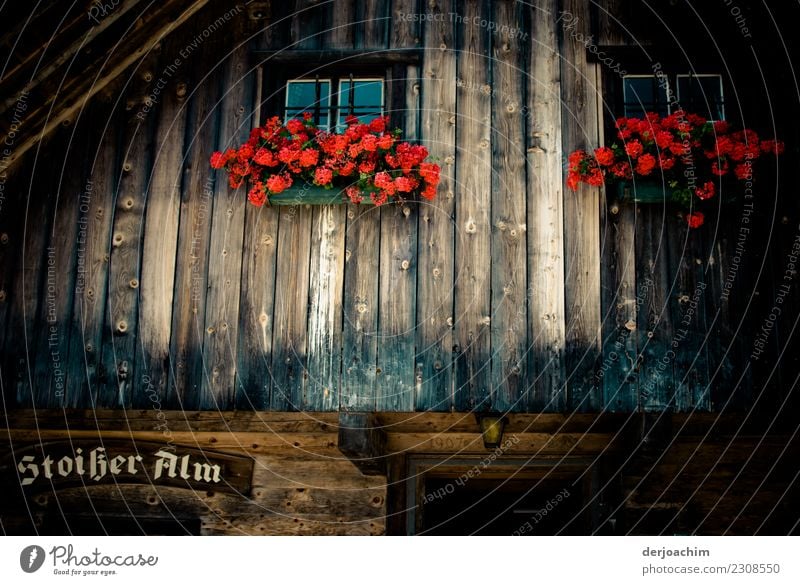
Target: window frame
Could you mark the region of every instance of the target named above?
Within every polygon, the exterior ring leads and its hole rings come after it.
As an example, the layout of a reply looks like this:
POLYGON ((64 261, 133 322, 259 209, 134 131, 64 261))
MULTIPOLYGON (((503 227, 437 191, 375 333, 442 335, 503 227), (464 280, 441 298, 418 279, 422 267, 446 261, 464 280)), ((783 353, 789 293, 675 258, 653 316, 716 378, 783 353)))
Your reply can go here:
MULTIPOLYGON (((688 79, 695 78, 709 78, 713 77, 719 79, 719 103, 713 103, 723 116, 718 120, 715 118, 709 118, 710 121, 726 120, 725 103, 725 96, 723 79, 721 74, 717 73, 677 73, 675 76, 675 90, 678 104, 683 105, 682 99, 680 95, 680 85, 679 80, 682 78, 688 79)), ((712 105, 709 101, 708 97, 703 92, 703 99, 706 105, 712 105)))
MULTIPOLYGON (((372 64, 349 62, 324 63, 313 68, 305 67, 305 71, 298 72, 297 64, 277 63, 269 67, 261 66, 261 97, 259 101, 259 123, 263 124, 269 117, 276 116, 284 120, 286 102, 287 82, 293 80, 302 80, 331 79, 332 84, 336 83, 338 89, 338 80, 349 78, 352 73, 353 79, 363 79, 374 78, 383 80, 382 94, 383 98, 382 113, 390 118, 390 126, 400 128, 407 132, 414 129, 407 128, 406 103, 406 92, 408 83, 413 83, 413 80, 407 80, 407 65, 389 62, 372 64)), ((335 93, 332 86, 331 94, 335 93)))

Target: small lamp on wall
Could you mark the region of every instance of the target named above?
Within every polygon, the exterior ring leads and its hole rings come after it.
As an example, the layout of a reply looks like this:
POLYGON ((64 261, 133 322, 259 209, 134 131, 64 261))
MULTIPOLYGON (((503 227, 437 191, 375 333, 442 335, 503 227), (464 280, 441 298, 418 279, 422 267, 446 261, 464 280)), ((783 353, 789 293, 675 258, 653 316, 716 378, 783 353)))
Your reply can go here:
POLYGON ((505 418, 499 413, 494 413, 489 412, 485 413, 478 413, 477 416, 480 427, 485 449, 491 449, 499 447, 502 443, 505 424, 505 418))

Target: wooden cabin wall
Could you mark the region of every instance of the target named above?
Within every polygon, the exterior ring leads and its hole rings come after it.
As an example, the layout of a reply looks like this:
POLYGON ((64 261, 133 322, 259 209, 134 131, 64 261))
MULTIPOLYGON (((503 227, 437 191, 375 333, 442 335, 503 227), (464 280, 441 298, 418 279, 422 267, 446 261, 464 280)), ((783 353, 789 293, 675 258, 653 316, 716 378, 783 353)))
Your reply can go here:
POLYGON ((602 141, 607 112, 602 90, 609 73, 588 58, 585 45, 563 29, 563 13, 571 13, 585 35, 600 18, 603 44, 624 43, 607 14, 577 0, 540 0, 531 4, 506 0, 378 0, 325 2, 273 3, 270 22, 243 5, 207 6, 141 59, 44 144, 30 151, 3 182, 6 196, 0 218, 0 334, 5 406, 290 410, 455 410, 568 411, 703 410, 750 403, 751 376, 772 374, 737 368, 747 351, 735 307, 721 296, 737 240, 726 233, 700 237, 660 210, 644 206, 612 206, 609 194, 584 187, 577 193, 564 190, 563 156, 574 148, 593 148, 602 141), (238 144, 261 119, 270 65, 253 57, 253 49, 422 49, 422 61, 394 74, 404 87, 393 103, 405 108, 404 135, 426 144, 443 169, 438 196, 434 201, 379 208, 351 206, 255 208, 208 166, 210 152, 238 144), (684 339, 663 368, 690 302, 699 302, 684 339), (512 35, 451 17, 454 12, 523 31, 512 35), (428 14, 424 23, 407 15, 428 14))

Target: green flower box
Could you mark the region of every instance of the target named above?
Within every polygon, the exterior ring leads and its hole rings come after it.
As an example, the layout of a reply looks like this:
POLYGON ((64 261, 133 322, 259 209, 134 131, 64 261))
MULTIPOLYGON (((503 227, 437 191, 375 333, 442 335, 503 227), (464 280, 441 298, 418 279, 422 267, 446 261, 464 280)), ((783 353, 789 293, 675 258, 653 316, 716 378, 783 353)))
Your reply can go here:
MULTIPOLYGON (((279 194, 274 194, 269 197, 269 205, 274 206, 313 205, 337 205, 351 202, 345 192, 344 188, 334 187, 330 189, 312 184, 295 184, 279 194)), ((375 205, 369 196, 366 194, 360 204, 367 205, 375 205)), ((388 202, 392 203, 391 197, 388 202)))
POLYGON ((616 184, 617 190, 617 197, 619 201, 639 203, 661 203, 673 201, 673 190, 667 183, 659 181, 638 180, 634 182, 628 181, 621 181, 616 184))

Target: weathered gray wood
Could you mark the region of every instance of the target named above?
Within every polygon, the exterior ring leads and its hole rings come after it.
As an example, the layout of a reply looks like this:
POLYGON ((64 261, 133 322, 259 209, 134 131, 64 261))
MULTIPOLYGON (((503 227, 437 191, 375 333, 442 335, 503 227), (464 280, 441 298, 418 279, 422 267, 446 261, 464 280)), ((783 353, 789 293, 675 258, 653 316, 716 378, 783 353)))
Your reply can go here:
MULTIPOLYGON (((362 49, 348 50, 343 49, 305 50, 279 50, 253 51, 254 55, 261 60, 266 60, 273 64, 289 65, 296 64, 306 66, 310 63, 340 63, 345 64, 349 62, 360 65, 409 64, 419 64, 422 60, 422 53, 412 47, 400 50, 372 51, 365 53, 362 49)), ((338 12, 340 4, 335 4, 334 14, 338 12)), ((329 35, 333 31, 327 31, 329 35)))
MULTIPOLYGON (((182 170, 187 112, 187 99, 189 71, 185 66, 170 74, 161 96, 162 101, 158 109, 154 142, 155 146, 153 168, 148 182, 142 250, 142 269, 139 298, 138 337, 134 378, 133 406, 157 409, 168 406, 176 407, 178 403, 169 376, 170 358, 170 339, 173 309, 176 258, 178 253, 178 241, 182 170)), ((159 69, 159 77, 166 75, 178 52, 187 42, 186 34, 179 34, 165 42, 159 69)))
POLYGON ((417 208, 410 204, 384 206, 380 210, 380 279, 377 340, 378 344, 378 358, 376 372, 377 410, 409 411, 414 409, 415 371, 415 330, 417 270, 417 208))
POLYGON ((636 250, 637 284, 642 287, 643 281, 650 285, 645 295, 640 292, 642 301, 637 318, 639 377, 639 407, 646 411, 657 411, 674 407, 674 355, 668 353, 675 338, 674 319, 671 313, 670 296, 673 292, 674 281, 670 278, 666 222, 672 219, 666 217, 663 205, 636 204, 636 250))
MULTIPOLYGON (((441 168, 440 182, 436 200, 419 202, 419 225, 416 346, 416 410, 449 411, 453 404, 452 348, 453 344, 453 297, 455 229, 454 222, 456 134, 456 85, 450 81, 456 77, 457 52, 454 23, 449 14, 455 11, 455 3, 444 0, 429 9, 442 20, 435 20, 425 25, 423 45, 427 48, 423 74, 424 80, 409 79, 407 120, 412 121, 411 113, 422 107, 422 139, 441 168), (420 84, 424 85, 421 106, 417 105, 420 84)), ((406 3, 404 10, 413 11, 413 3, 406 3)))
POLYGON ((374 410, 376 406, 375 395, 377 348, 377 334, 379 271, 378 247, 379 243, 379 209, 348 205, 345 259, 345 278, 344 289, 342 393, 340 397, 341 408, 345 410, 374 410))
MULTIPOLYGON (((611 199, 608 211, 604 214, 602 246, 603 258, 602 270, 603 360, 595 378, 595 383, 603 388, 603 407, 612 412, 632 412, 638 409, 637 359, 638 351, 637 312, 653 283, 646 275, 637 281, 634 234, 636 217, 634 205, 629 203, 622 204, 611 199)), ((606 197, 610 196, 610 191, 606 191, 606 197)))
POLYGON ((528 199, 527 208, 528 286, 524 294, 528 309, 528 371, 525 390, 527 394, 525 409, 532 411, 561 411, 566 403, 566 379, 564 361, 565 327, 564 302, 564 238, 563 179, 561 165, 561 126, 552 122, 561 119, 560 70, 556 24, 557 1, 548 0, 531 7, 527 83, 528 96, 525 109, 520 113, 527 120, 528 199))
POLYGON ((70 345, 68 392, 81 398, 81 405, 94 404, 107 378, 102 365, 103 339, 107 296, 108 274, 116 188, 120 162, 119 144, 121 140, 121 131, 124 127, 123 109, 107 93, 96 97, 88 114, 92 119, 103 122, 95 126, 92 143, 87 153, 87 168, 84 189, 88 211, 80 208, 80 218, 86 217, 86 231, 83 255, 85 272, 82 281, 79 276, 76 282, 70 345))
POLYGON ((703 233, 689 228, 683 219, 670 218, 667 235, 669 244, 670 276, 674 281, 672 292, 670 296, 674 335, 670 349, 675 355, 674 379, 675 393, 674 403, 676 411, 683 412, 708 409, 710 402, 709 382, 708 335, 705 309, 707 289, 702 258, 703 233))
POLYGON ((346 225, 345 208, 341 206, 325 206, 314 209, 311 239, 311 256, 309 300, 308 347, 308 382, 303 400, 303 410, 338 410, 342 360, 342 310, 344 279, 345 229, 346 225))
POLYGON ((368 413, 352 413, 340 412, 337 448, 365 475, 386 475, 386 432, 381 428, 376 416, 368 413))
MULTIPOLYGON (((278 224, 278 211, 269 207, 258 208, 249 204, 245 208, 245 221, 243 247, 243 255, 238 323, 236 394, 236 409, 255 410, 264 410, 268 408, 271 379, 270 365, 271 361, 273 310, 275 283, 276 248, 278 224)), ((264 70, 260 67, 256 71, 254 107, 252 126, 260 125, 261 90, 264 70)))
MULTIPOLYGON (((380 280, 378 313, 377 404, 378 410, 401 411, 414 410, 415 392, 418 383, 415 379, 415 331, 417 303, 417 219, 420 204, 385 205, 380 211, 380 280)), ((382 26, 386 21, 379 16, 381 1, 365 2, 363 16, 365 30, 373 30, 372 41, 367 40, 368 46, 380 46, 382 42, 382 26)), ((407 98, 404 139, 414 142, 417 137, 417 109, 416 97, 411 86, 411 93, 407 98)), ((393 35, 405 37, 405 32, 397 31, 393 35)))
MULTIPOLYGON (((455 384, 454 399, 456 410, 486 409, 491 387, 491 340, 490 331, 491 309, 490 269, 491 265, 491 175, 492 169, 491 146, 491 62, 489 56, 491 38, 487 30, 463 21, 457 24, 457 35, 461 42, 457 58, 458 79, 457 83, 458 133, 455 165, 458 175, 455 185, 456 201, 456 226, 454 294, 455 300, 454 333, 455 384)), ((468 0, 458 4, 458 14, 490 20, 487 2, 480 0, 468 0)))
MULTIPOLYGON (((389 40, 387 33, 391 24, 389 6, 392 0, 363 0, 356 3, 357 16, 359 23, 356 36, 356 48, 374 49, 387 47, 389 40)), ((404 53, 394 53, 390 59, 401 57, 404 53)), ((406 0, 399 0, 401 4, 406 0)))
POLYGON ((85 202, 85 186, 83 182, 84 160, 87 153, 88 133, 94 126, 94 121, 90 116, 90 112, 83 110, 74 125, 69 130, 69 137, 64 149, 51 161, 53 173, 57 181, 54 197, 48 206, 53 212, 52 226, 49 231, 45 280, 41 295, 44 300, 38 330, 39 337, 35 367, 34 384, 37 405, 42 407, 75 406, 82 404, 79 383, 77 392, 70 385, 68 375, 72 369, 69 362, 69 347, 72 330, 71 325, 77 281, 77 263, 78 239, 88 220, 79 210, 85 202))
POLYGON ((115 188, 115 203, 109 260, 107 300, 101 361, 106 375, 105 383, 99 390, 97 404, 124 407, 132 404, 138 330, 139 286, 141 279, 141 253, 144 212, 150 174, 152 170, 154 113, 145 114, 143 109, 149 102, 152 87, 155 83, 158 55, 151 52, 135 69, 126 97, 127 118, 121 150, 121 163, 115 188))
MULTIPOLYGON (((577 192, 564 194, 565 240, 565 360, 568 383, 568 408, 575 410, 596 410, 602 401, 600 389, 594 383, 600 360, 601 316, 600 312, 599 189, 582 185, 577 192)), ((578 41, 590 34, 588 5, 580 0, 564 0, 562 9, 574 17, 574 27, 568 32, 562 30, 558 32, 561 49, 561 90, 563 102, 570 104, 562 118, 562 141, 564 154, 579 148, 592 149, 598 145, 598 84, 597 66, 587 62, 585 45, 578 41)))
POLYGON ((492 409, 501 411, 521 409, 527 375, 527 336, 528 328, 526 298, 527 281, 526 224, 527 219, 525 166, 526 154, 524 150, 526 129, 524 115, 526 79, 519 73, 525 66, 525 50, 520 39, 503 31, 524 28, 524 14, 521 5, 503 2, 494 4, 494 19, 500 31, 493 34, 492 155, 492 262, 491 279, 492 301, 491 327, 492 345, 492 409))
MULTIPOLYGON (((206 373, 200 387, 200 403, 204 408, 227 409, 233 407, 235 398, 235 369, 238 344, 239 307, 242 266, 242 246, 247 200, 243 189, 232 189, 221 175, 216 179, 209 250, 209 266, 204 328, 203 359, 206 373)), ((247 70, 247 45, 242 43, 226 58, 223 80, 224 93, 219 106, 221 116, 218 150, 233 148, 247 140, 250 132, 253 109, 253 74, 247 70)), ((231 27, 231 33, 238 38, 243 36, 244 19, 240 19, 231 27)))
MULTIPOLYGON (((342 362, 342 308, 344 280, 345 250, 346 208, 340 204, 314 208, 312 221, 308 337, 308 380, 302 405, 304 410, 338 410, 342 362)), ((353 2, 329 6, 332 11, 329 30, 326 37, 328 47, 344 49, 354 47, 354 33, 355 7, 353 2)), ((337 194, 341 202, 342 195, 337 188, 325 193, 337 194)))
MULTIPOLYGON (((308 322, 310 247, 313 213, 309 206, 296 206, 283 211, 280 216, 277 243, 276 284, 274 310, 272 368, 272 384, 269 408, 276 410, 301 410, 308 380, 307 362, 308 342, 308 322)), ((320 6, 312 0, 297 0, 291 22, 291 36, 293 47, 303 49, 317 48, 321 41, 319 33, 322 29, 320 6)))
POLYGON ((11 375, 5 376, 5 382, 12 385, 13 390, 5 392, 16 395, 16 404, 24 406, 33 405, 36 397, 33 381, 36 360, 41 358, 37 355, 39 331, 48 325, 42 323, 41 314, 45 310, 46 296, 42 294, 42 286, 46 287, 47 267, 47 248, 52 226, 54 211, 49 205, 41 205, 39 201, 55 201, 60 174, 53 172, 45 156, 49 148, 64 153, 71 129, 63 129, 47 144, 42 145, 42 150, 32 153, 30 177, 22 185, 19 220, 23 226, 17 275, 10 295, 11 303, 7 334, 8 341, 4 358, 5 368, 11 375))
POLYGON ((14 302, 13 295, 24 273, 22 269, 22 251, 25 222, 21 220, 24 212, 29 182, 32 177, 32 156, 27 156, 14 168, 0 168, 0 179, 2 183, 2 199, 0 199, 0 379, 2 383, 3 400, 7 408, 11 408, 16 402, 14 378, 16 371, 15 364, 6 360, 13 352, 15 347, 19 345, 19 338, 14 335, 9 324, 14 321, 14 302))
MULTIPOLYGON (((191 82, 190 105, 187 120, 186 151, 182 187, 177 255, 170 346, 170 375, 174 377, 174 393, 179 404, 184 408, 197 408, 199 404, 199 390, 203 374, 202 357, 203 328, 205 321, 205 303, 207 287, 211 218, 213 207, 214 172, 209 165, 209 158, 214 148, 220 112, 216 107, 219 97, 221 71, 218 67, 208 72, 198 66, 191 82)), ((201 62, 213 57, 218 59, 219 35, 213 35, 198 51, 196 59, 201 62)))

